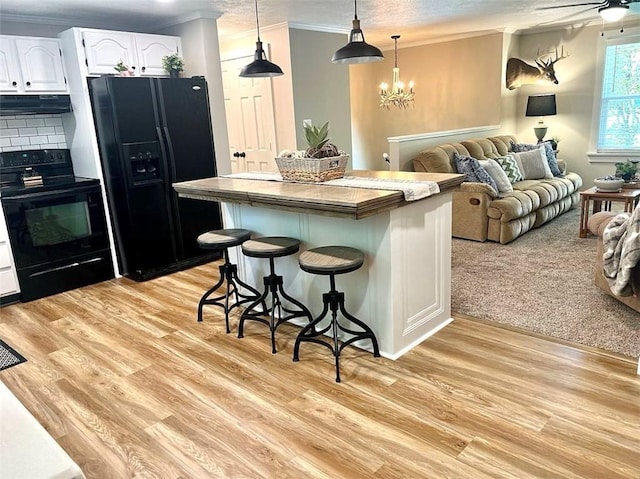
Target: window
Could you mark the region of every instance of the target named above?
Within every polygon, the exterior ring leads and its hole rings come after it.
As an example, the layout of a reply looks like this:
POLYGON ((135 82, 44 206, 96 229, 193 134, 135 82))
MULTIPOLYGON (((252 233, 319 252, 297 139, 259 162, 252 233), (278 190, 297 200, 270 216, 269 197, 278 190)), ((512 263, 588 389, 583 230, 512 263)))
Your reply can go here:
POLYGON ((598 151, 612 152, 621 151, 640 151, 640 36, 614 39, 607 45, 606 49, 597 146, 598 151))

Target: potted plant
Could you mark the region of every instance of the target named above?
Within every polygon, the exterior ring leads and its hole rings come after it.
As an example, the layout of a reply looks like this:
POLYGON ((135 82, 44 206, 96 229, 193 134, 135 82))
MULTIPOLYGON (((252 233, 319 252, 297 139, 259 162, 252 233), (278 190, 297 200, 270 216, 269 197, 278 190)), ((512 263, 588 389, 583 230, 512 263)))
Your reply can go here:
POLYGON ((622 178, 625 182, 629 182, 633 179, 637 172, 637 162, 632 162, 628 160, 624 162, 619 162, 615 163, 616 170, 614 175, 619 178, 622 178))
POLYGON ((329 123, 327 122, 320 127, 309 124, 304 126, 306 140, 308 147, 302 151, 283 150, 276 159, 276 163, 284 180, 306 182, 321 182, 344 177, 348 155, 330 142, 328 137, 329 123))
POLYGON ((122 59, 120 59, 120 60, 116 65, 114 68, 118 73, 119 71, 119 75, 125 77, 133 76, 133 70, 125 64, 124 63, 122 59))
POLYGON ((172 77, 179 77, 180 72, 184 71, 184 62, 182 58, 177 54, 171 54, 173 55, 164 56, 162 59, 162 64, 165 71, 172 77))

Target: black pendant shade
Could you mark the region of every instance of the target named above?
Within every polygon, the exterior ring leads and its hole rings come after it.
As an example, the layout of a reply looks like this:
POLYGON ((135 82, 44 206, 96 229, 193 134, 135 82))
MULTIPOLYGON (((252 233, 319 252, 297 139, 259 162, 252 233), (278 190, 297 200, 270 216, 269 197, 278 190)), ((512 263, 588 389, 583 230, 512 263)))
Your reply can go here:
POLYGON ((262 46, 262 42, 258 40, 256 43, 256 49, 254 57, 254 61, 242 68, 239 75, 241 77, 270 77, 283 75, 283 72, 279 66, 267 60, 262 46))
POLYGON ((267 60, 260 38, 257 1, 255 0, 257 36, 256 49, 254 56, 254 61, 243 67, 238 75, 241 77, 271 77, 283 75, 283 72, 279 66, 267 60))
POLYGON ((335 52, 331 60, 334 63, 346 64, 374 62, 383 60, 384 56, 379 48, 366 43, 363 32, 360 27, 360 22, 357 16, 357 0, 354 0, 354 5, 356 10, 351 30, 349 43, 335 52))

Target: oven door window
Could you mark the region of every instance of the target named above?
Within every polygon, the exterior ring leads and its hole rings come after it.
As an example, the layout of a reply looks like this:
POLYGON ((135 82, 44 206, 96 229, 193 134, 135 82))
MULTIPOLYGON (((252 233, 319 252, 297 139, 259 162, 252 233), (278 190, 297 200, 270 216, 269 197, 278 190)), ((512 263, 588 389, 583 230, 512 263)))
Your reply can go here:
POLYGON ((81 239, 91 236, 91 228, 88 205, 86 201, 66 203, 50 206, 40 206, 25 211, 26 226, 34 247, 53 245, 81 239))
POLYGON ((45 264, 72 258, 106 248, 108 241, 101 197, 99 190, 55 192, 45 195, 23 195, 15 197, 2 197, 2 202, 7 222, 9 236, 17 268, 22 268, 45 264))

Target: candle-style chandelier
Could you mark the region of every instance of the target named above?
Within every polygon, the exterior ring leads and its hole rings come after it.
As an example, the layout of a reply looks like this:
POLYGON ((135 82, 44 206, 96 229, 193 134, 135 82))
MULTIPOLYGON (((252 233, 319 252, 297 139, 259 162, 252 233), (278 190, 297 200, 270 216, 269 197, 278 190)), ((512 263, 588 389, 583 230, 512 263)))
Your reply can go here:
POLYGON ((414 105, 414 82, 410 81, 408 85, 409 89, 405 91, 405 84, 399 79, 398 56, 398 52, 397 41, 400 35, 394 35, 390 37, 395 41, 395 61, 393 70, 392 85, 390 91, 388 84, 384 82, 380 84, 380 107, 389 110, 392 105, 404 110, 410 105, 414 105))

